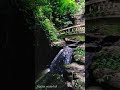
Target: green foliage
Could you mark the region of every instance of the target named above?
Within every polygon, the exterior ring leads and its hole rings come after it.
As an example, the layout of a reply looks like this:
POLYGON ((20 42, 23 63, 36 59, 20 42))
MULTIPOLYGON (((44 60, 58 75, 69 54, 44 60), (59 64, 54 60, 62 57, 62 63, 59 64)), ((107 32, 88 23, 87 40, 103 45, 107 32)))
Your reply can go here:
POLYGON ((55 28, 53 23, 45 16, 43 10, 46 8, 42 7, 44 8, 39 7, 38 8, 35 13, 36 17, 36 23, 40 25, 42 29, 46 32, 46 34, 48 37, 50 41, 54 41, 58 40, 57 36, 56 32, 57 34, 57 30, 55 28))
POLYGON ((51 20, 52 14, 52 10, 50 6, 48 5, 44 6, 42 6, 42 11, 47 18, 51 20))
POLYGON ((111 48, 106 48, 101 51, 98 53, 97 54, 94 58, 93 60, 92 69, 101 68, 108 68, 112 70, 115 70, 120 71, 120 53, 119 52, 120 48, 118 47, 109 47, 111 48))
POLYGON ((109 81, 111 79, 112 75, 103 75, 102 77, 96 80, 97 82, 101 83, 107 81, 109 81))
POLYGON ((53 11, 53 22, 55 23, 56 27, 60 29, 66 27, 67 27, 73 24, 74 22, 70 17, 72 16, 70 15, 76 14, 74 13, 80 12, 82 6, 80 5, 84 5, 82 3, 85 1, 83 0, 79 3, 81 4, 77 4, 75 1, 76 0, 54 0, 50 1, 52 7, 51 7, 53 11))
POLYGON ((81 61, 79 60, 85 56, 85 49, 78 47, 76 48, 75 49, 73 54, 76 61, 81 61))
POLYGON ((105 82, 109 82, 109 80, 110 80, 114 77, 113 74, 117 72, 120 72, 120 54, 119 50, 120 52, 120 47, 116 46, 109 46, 111 47, 106 47, 101 50, 101 51, 97 53, 95 57, 93 58, 93 62, 91 68, 93 70, 93 74, 96 79, 97 82, 101 83, 105 82))
POLYGON ((56 31, 55 27, 53 25, 49 20, 50 19, 45 19, 42 23, 43 27, 46 32, 46 34, 48 34, 50 38, 51 41, 55 41, 58 40, 57 36, 55 31, 56 31))
POLYGON ((76 90, 84 90, 85 86, 85 82, 84 82, 79 79, 75 79, 77 80, 73 80, 74 84, 75 85, 73 85, 76 90))
MULTIPOLYGON (((22 7, 21 10, 26 13, 27 13, 25 18, 29 15, 29 12, 27 11, 31 10, 33 11, 36 21, 36 25, 38 25, 45 31, 47 35, 50 40, 51 41, 58 40, 57 33, 55 32, 57 32, 56 28, 58 29, 66 27, 69 25, 73 24, 71 20, 70 19, 70 15, 77 12, 79 8, 83 6, 82 5, 84 1, 84 0, 81 1, 80 4, 78 4, 74 1, 76 0, 21 0, 16 2, 20 3, 19 6, 20 7, 22 7)), ((25 20, 28 21, 28 20, 29 19, 25 20)))
POLYGON ((78 6, 75 1, 76 0, 51 0, 50 2, 52 6, 53 11, 62 15, 69 13, 75 13, 76 9, 77 11, 78 6))
POLYGON ((34 10, 38 25, 39 23, 40 25, 43 29, 44 31, 45 29, 46 33, 51 41, 55 41, 58 40, 57 35, 56 31, 57 33, 57 31, 55 27, 56 25, 59 30, 62 27, 70 25, 68 24, 72 24, 73 23, 69 20, 68 16, 65 16, 69 14, 69 15, 74 13, 78 10, 79 6, 79 5, 76 4, 75 0, 37 0, 36 2, 35 0, 36 9, 34 10))
POLYGON ((81 8, 85 8, 85 0, 80 0, 80 6, 81 8))
POLYGON ((35 2, 36 7, 37 6, 41 6, 48 5, 50 0, 34 0, 35 2))
POLYGON ((120 32, 120 25, 116 25, 118 24, 114 25, 104 25, 102 29, 104 30, 100 32, 102 32, 106 35, 113 35, 113 34, 117 35, 118 34, 119 36, 120 32))

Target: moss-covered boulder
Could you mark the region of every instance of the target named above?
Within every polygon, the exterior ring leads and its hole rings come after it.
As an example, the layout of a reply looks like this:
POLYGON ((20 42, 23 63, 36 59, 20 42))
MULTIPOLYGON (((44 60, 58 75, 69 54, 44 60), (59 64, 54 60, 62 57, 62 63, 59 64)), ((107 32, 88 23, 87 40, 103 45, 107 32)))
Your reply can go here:
POLYGON ((109 47, 104 47, 101 51, 97 53, 95 57, 93 59, 92 67, 91 67, 93 71, 93 75, 99 83, 103 83, 103 82, 108 84, 114 87, 120 88, 120 47, 118 46, 113 46, 109 47))

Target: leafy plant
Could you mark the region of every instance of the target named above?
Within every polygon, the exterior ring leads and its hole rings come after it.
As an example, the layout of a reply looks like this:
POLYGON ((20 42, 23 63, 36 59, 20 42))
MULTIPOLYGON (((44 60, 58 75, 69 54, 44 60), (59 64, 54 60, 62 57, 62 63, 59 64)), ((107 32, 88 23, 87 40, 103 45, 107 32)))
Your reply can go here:
POLYGON ((78 47, 76 48, 75 49, 73 54, 76 61, 81 61, 79 60, 85 56, 85 49, 78 47))
MULTIPOLYGON (((57 32, 56 28, 55 28, 53 23, 45 16, 43 10, 44 12, 45 7, 38 7, 36 11, 35 12, 36 18, 36 22, 39 26, 40 25, 41 28, 45 31, 47 36, 50 41, 54 41, 58 40, 57 33, 57 32)), ((49 8, 49 10, 50 10, 50 9, 49 8)))
POLYGON ((73 80, 74 84, 74 88, 77 90, 84 90, 85 84, 86 83, 80 80, 82 79, 76 79, 78 80, 73 80))
POLYGON ((50 1, 50 2, 52 6, 53 11, 59 13, 60 15, 64 15, 68 13, 75 13, 75 12, 79 6, 79 5, 76 4, 75 0, 54 0, 50 1))
POLYGON ((108 68, 112 70, 115 70, 120 71, 120 53, 119 52, 120 48, 118 47, 108 47, 110 48, 105 48, 101 50, 101 51, 97 53, 93 60, 92 69, 101 68, 108 68))

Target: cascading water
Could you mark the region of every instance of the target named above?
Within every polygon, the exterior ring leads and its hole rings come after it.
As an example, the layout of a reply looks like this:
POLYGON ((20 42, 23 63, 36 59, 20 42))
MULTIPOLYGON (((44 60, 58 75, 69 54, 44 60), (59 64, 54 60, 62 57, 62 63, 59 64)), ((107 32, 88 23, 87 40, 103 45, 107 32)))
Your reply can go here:
POLYGON ((65 71, 63 66, 66 64, 70 64, 72 59, 73 49, 68 46, 66 46, 62 49, 61 49, 54 59, 51 63, 50 68, 50 72, 52 73, 56 73, 63 74, 64 70, 65 71))
POLYGON ((66 64, 70 64, 72 60, 73 49, 68 46, 66 46, 62 49, 61 49, 54 59, 51 63, 50 67, 42 71, 44 72, 41 72, 41 75, 35 82, 36 85, 48 72, 53 73, 63 74, 65 70, 64 65, 66 64))

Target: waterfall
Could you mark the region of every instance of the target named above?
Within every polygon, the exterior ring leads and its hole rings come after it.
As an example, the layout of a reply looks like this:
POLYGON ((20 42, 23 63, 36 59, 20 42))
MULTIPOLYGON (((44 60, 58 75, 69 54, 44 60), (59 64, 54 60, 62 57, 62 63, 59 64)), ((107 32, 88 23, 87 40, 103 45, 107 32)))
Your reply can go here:
POLYGON ((60 50, 58 54, 56 55, 54 59, 51 63, 50 67, 42 71, 39 78, 35 81, 35 85, 36 84, 49 72, 54 73, 63 74, 65 70, 64 65, 66 64, 70 64, 72 60, 73 49, 68 46, 65 46, 64 48, 60 50))
POLYGON ((55 73, 57 73, 61 74, 65 71, 64 68, 65 63, 66 64, 70 64, 72 59, 73 49, 68 46, 66 46, 62 49, 61 49, 54 59, 51 63, 50 68, 50 72, 55 73))

